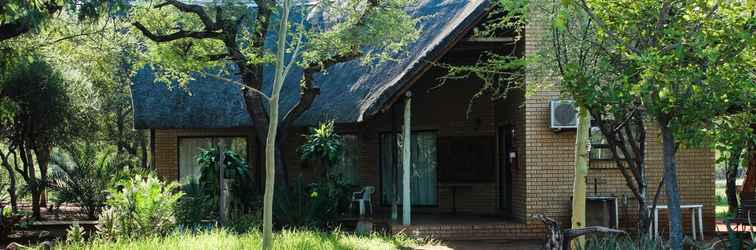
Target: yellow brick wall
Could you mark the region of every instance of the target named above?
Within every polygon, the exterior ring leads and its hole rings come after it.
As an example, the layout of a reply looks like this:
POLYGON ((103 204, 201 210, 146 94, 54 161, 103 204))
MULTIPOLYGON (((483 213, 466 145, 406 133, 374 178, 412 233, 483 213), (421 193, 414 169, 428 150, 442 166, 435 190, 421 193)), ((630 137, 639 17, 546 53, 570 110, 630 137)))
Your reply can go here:
MULTIPOLYGON (((527 218, 536 213, 542 213, 560 220, 565 224, 569 224, 570 208, 570 198, 572 190, 575 132, 554 133, 548 128, 549 116, 549 100, 561 98, 558 90, 543 90, 525 98, 525 137, 527 147, 525 151, 527 218)), ((714 154, 710 149, 684 149, 677 153, 679 185, 683 204, 704 204, 704 223, 705 231, 709 232, 713 230, 714 220, 714 154)), ((594 195, 593 179, 598 178, 600 182, 597 195, 614 195, 620 198, 620 224, 625 228, 634 229, 637 222, 637 204, 625 183, 624 179, 611 162, 599 162, 593 161, 589 173, 588 195, 594 195), (623 197, 628 197, 626 204, 623 197)), ((649 198, 653 197, 662 172, 661 142, 657 129, 650 128, 647 137, 647 149, 646 155, 649 198)), ((534 55, 544 46, 549 46, 545 42, 544 35, 547 31, 544 27, 546 20, 531 22, 526 31, 525 51, 527 55, 534 55)), ((527 84, 557 83, 558 80, 545 76, 543 71, 530 69, 527 79, 527 84)), ((528 224, 535 228, 543 228, 541 222, 529 219, 528 224)), ((686 210, 683 221, 687 230, 691 218, 686 210)), ((665 230, 666 220, 662 214, 660 230, 665 230)), ((662 189, 660 204, 666 203, 662 189)))

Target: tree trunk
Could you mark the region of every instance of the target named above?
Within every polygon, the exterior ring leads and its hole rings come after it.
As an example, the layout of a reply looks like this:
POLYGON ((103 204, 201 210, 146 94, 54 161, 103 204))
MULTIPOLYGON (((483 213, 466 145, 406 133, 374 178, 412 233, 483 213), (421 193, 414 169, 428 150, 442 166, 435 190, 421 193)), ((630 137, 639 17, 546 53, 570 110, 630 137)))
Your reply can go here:
POLYGON ((675 154, 675 144, 673 132, 666 122, 662 124, 660 124, 663 143, 663 147, 664 183, 669 211, 668 217, 669 229, 669 235, 670 245, 672 250, 682 250, 683 233, 681 217, 681 203, 678 187, 675 154))
MULTIPOLYGON (((582 228, 586 226, 586 179, 588 171, 588 141, 589 125, 590 121, 586 109, 580 107, 576 138, 575 155, 575 169, 573 187, 572 212, 572 229, 582 228)), ((577 249, 580 246, 585 246, 585 241, 584 237, 577 237, 573 243, 573 248, 577 249)))
POLYGON ((148 169, 148 165, 149 159, 147 145, 148 138, 146 138, 145 131, 143 130, 137 132, 138 140, 138 144, 140 149, 141 157, 140 156, 142 170, 143 169, 148 169))
POLYGON ((9 178, 9 186, 7 190, 10 200, 11 210, 14 214, 18 211, 17 200, 16 185, 17 185, 16 181, 16 177, 14 171, 11 166, 9 162, 6 161, 6 159, 3 159, 3 164, 2 164, 5 168, 8 174, 9 178))
POLYGON ((272 210, 274 195, 276 159, 276 142, 278 141, 277 134, 279 118, 278 109, 279 111, 279 100, 280 94, 285 78, 285 54, 289 15, 291 0, 284 0, 283 5, 281 18, 279 22, 276 57, 276 70, 271 93, 269 105, 269 121, 265 147, 266 159, 265 163, 266 169, 265 189, 264 193, 263 230, 262 250, 270 250, 273 248, 272 225, 272 210))
POLYGON ((34 150, 39 170, 39 181, 37 184, 38 193, 39 197, 39 205, 45 207, 47 206, 47 199, 45 195, 46 188, 48 184, 48 164, 50 152, 50 146, 43 146, 34 150))
POLYGON ((730 214, 735 214, 737 211, 738 205, 736 181, 738 173, 739 165, 743 148, 737 145, 729 154, 730 154, 727 164, 726 175, 726 193, 728 204, 728 210, 730 214))

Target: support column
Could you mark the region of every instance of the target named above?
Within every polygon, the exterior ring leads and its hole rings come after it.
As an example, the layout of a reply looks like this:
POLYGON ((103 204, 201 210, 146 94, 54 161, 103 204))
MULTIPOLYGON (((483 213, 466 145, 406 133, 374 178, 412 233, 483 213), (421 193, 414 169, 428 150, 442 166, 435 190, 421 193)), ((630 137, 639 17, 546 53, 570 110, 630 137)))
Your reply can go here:
POLYGON ((406 95, 404 111, 403 138, 403 152, 402 156, 403 168, 403 180, 402 184, 403 190, 403 200, 402 204, 403 210, 403 219, 402 221, 403 225, 409 225, 411 222, 411 195, 410 191, 411 189, 410 180, 411 158, 411 92, 408 91, 406 95))
POLYGON ((224 226, 226 217, 226 204, 227 196, 226 198, 225 179, 225 167, 224 163, 225 159, 225 149, 226 143, 225 139, 221 139, 218 145, 217 149, 219 153, 218 167, 219 171, 219 189, 220 193, 219 196, 219 211, 218 222, 220 226, 224 226))

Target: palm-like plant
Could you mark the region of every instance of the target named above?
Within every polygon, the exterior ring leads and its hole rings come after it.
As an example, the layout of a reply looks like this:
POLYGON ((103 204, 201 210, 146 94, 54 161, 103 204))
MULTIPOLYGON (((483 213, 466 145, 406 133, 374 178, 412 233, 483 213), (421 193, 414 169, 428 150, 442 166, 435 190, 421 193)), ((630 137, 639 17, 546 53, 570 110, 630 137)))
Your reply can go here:
POLYGON ((50 165, 52 170, 50 184, 50 189, 56 192, 56 203, 61 204, 66 202, 79 204, 86 214, 87 218, 91 220, 97 219, 97 216, 104 206, 109 194, 108 190, 114 187, 120 180, 125 179, 134 171, 129 169, 130 161, 118 156, 111 150, 100 151, 98 146, 90 143, 73 144, 64 150, 56 150, 51 157, 50 165))
POLYGON ((334 121, 329 121, 320 124, 319 127, 311 128, 309 134, 305 135, 306 141, 299 149, 302 159, 309 160, 320 160, 323 165, 325 171, 330 165, 338 160, 343 149, 341 136, 336 133, 334 129, 334 121))

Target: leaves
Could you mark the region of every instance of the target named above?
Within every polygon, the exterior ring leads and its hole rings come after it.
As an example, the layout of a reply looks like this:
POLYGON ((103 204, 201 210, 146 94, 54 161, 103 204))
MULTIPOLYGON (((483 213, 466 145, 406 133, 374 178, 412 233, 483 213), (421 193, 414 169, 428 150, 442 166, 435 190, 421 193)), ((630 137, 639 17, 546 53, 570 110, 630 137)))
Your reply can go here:
POLYGON ((309 134, 305 135, 306 141, 299 149, 300 154, 302 159, 308 159, 323 160, 328 165, 337 161, 341 155, 343 149, 341 136, 336 133, 334 129, 334 121, 329 121, 320 124, 319 127, 311 128, 309 134))

